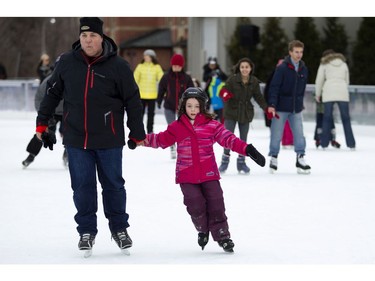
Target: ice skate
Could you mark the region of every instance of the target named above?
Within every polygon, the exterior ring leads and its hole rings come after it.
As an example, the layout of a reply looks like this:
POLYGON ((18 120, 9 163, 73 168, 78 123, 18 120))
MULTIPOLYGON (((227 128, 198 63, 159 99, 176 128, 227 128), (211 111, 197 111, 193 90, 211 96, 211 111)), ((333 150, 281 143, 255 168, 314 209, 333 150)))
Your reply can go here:
POLYGON ((209 239, 209 233, 204 233, 200 232, 199 234, 198 232, 198 243, 200 247, 201 245, 202 250, 204 250, 204 248, 207 244, 209 239))
POLYGON ((80 236, 80 239, 78 245, 79 250, 85 251, 84 252, 84 257, 87 258, 91 256, 92 254, 92 248, 95 243, 95 235, 89 234, 84 234, 80 236))
POLYGON ((277 160, 277 156, 271 156, 270 161, 270 166, 269 164, 270 169, 270 173, 272 173, 272 174, 277 171, 277 167, 278 163, 277 160))
POLYGON ((311 167, 305 163, 304 154, 300 154, 298 155, 297 156, 296 165, 297 169, 297 173, 300 174, 310 174, 311 170, 311 167))
POLYGON ((22 164, 24 169, 26 168, 34 161, 35 157, 35 156, 31 154, 30 153, 24 161, 22 161, 22 164))
POLYGON ((126 229, 124 229, 124 230, 112 233, 112 237, 115 241, 118 246, 121 250, 121 252, 125 254, 126 255, 130 255, 130 253, 128 250, 128 248, 132 247, 132 241, 129 235, 128 234, 126 229))
POLYGON ((250 168, 246 165, 245 161, 245 157, 243 156, 239 156, 237 159, 237 169, 239 173, 244 172, 242 173, 249 174, 250 172, 250 168))
POLYGON ((332 146, 339 149, 341 146, 341 144, 334 140, 332 140, 331 143, 332 146))
POLYGON ((235 251, 233 249, 235 245, 234 244, 232 240, 228 238, 227 238, 225 239, 224 239, 220 241, 218 241, 219 246, 223 248, 225 252, 232 253, 235 251))
POLYGON ((220 164, 219 171, 220 173, 224 173, 227 169, 229 164, 230 156, 231 155, 223 154, 222 159, 221 166, 220 164))

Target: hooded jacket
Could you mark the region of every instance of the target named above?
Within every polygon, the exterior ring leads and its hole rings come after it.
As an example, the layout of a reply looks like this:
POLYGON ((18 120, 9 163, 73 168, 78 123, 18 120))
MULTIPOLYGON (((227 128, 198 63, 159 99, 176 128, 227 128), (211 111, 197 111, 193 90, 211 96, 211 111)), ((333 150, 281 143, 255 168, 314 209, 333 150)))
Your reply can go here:
POLYGON ((47 92, 40 106, 37 119, 37 126, 46 126, 60 100, 64 98, 63 122, 64 126, 63 131, 64 136, 63 143, 70 146, 87 149, 101 149, 119 147, 125 145, 124 126, 124 109, 127 113, 127 125, 130 130, 129 137, 139 140, 146 138, 142 118, 142 106, 138 87, 134 80, 133 74, 127 62, 117 55, 117 45, 108 37, 103 34, 103 53, 90 62, 83 52, 79 40, 74 43, 72 50, 62 55, 58 60, 52 76, 47 83, 47 92))
POLYGON ((319 66, 315 83, 316 97, 322 97, 322 102, 342 101, 349 102, 349 92, 348 88, 349 84, 349 72, 345 57, 339 53, 334 53, 323 57, 319 66))
POLYGON ((298 71, 296 71, 289 55, 284 60, 276 69, 270 84, 268 95, 268 100, 269 106, 275 107, 276 111, 286 112, 297 113, 301 112, 304 108, 303 102, 308 76, 308 72, 307 68, 302 60, 300 60, 299 65, 298 71))
POLYGON ((159 84, 157 102, 160 106, 164 98, 164 108, 174 111, 177 111, 180 99, 183 93, 186 89, 190 87, 194 87, 194 84, 192 80, 191 76, 182 70, 179 72, 173 72, 171 67, 168 72, 163 76, 159 84))
POLYGON ((208 181, 216 180, 220 180, 220 174, 217 166, 213 147, 216 142, 222 146, 245 156, 246 152, 247 143, 238 138, 231 132, 224 128, 223 124, 215 120, 210 119, 202 114, 197 114, 193 126, 185 113, 180 118, 169 125, 166 131, 155 134, 147 134, 145 145, 154 148, 160 147, 164 149, 177 142, 176 183, 191 183, 196 184, 208 181))
POLYGON ((224 103, 224 119, 234 120, 240 123, 247 123, 252 121, 254 116, 254 107, 251 101, 253 97, 255 100, 264 111, 267 106, 267 104, 260 90, 260 84, 258 79, 254 76, 250 75, 249 79, 249 83, 245 85, 242 81, 241 74, 239 73, 229 77, 225 84, 224 88, 231 92, 234 96, 224 103))

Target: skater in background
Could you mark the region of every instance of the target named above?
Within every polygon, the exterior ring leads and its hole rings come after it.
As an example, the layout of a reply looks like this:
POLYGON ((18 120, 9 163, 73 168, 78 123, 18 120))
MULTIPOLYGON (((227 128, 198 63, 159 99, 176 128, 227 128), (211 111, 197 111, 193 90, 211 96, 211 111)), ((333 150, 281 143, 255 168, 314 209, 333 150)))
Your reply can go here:
MULTIPOLYGON (((288 149, 293 147, 293 136, 291 128, 288 120, 286 120, 283 132, 281 143, 283 147, 288 149)), ((267 102, 268 102, 268 96, 269 86, 275 71, 275 68, 269 76, 265 85, 264 92, 264 97, 267 102)), ((270 119, 267 113, 268 112, 264 112, 265 123, 266 127, 271 127, 272 118, 270 119)), ((279 59, 276 65, 276 67, 280 65, 283 61, 283 59, 279 59)))
POLYGON ((42 83, 47 76, 49 76, 52 72, 54 67, 50 62, 50 58, 48 54, 42 54, 40 58, 40 59, 39 63, 37 67, 37 72, 39 79, 40 83, 42 83))
POLYGON ((294 141, 294 150, 296 153, 296 165, 298 173, 309 174, 312 167, 306 164, 305 157, 306 142, 303 131, 303 120, 302 111, 304 108, 303 102, 308 75, 308 70, 305 64, 302 60, 304 48, 303 42, 296 40, 292 40, 288 46, 289 54, 284 60, 276 69, 270 84, 268 95, 268 102, 269 106, 267 113, 272 117, 280 117, 278 118, 273 118, 271 124, 271 131, 269 156, 271 156, 270 163, 270 173, 275 172, 278 168, 277 158, 280 150, 280 144, 286 120, 289 120, 293 135, 294 141))
POLYGON ((134 71, 134 76, 135 80, 138 85, 141 97, 143 108, 143 115, 147 107, 147 132, 149 133, 153 132, 154 121, 155 111, 155 107, 158 94, 158 84, 162 77, 164 73, 156 57, 156 54, 154 50, 149 49, 144 51, 144 57, 140 64, 138 64, 134 71))
POLYGON ((126 212, 126 193, 122 171, 123 146, 125 145, 124 116, 126 110, 127 118, 128 136, 137 142, 145 139, 145 134, 142 118, 142 106, 138 88, 129 65, 124 59, 117 55, 118 48, 112 39, 103 34, 103 21, 96 17, 85 17, 80 19, 79 40, 74 43, 71 50, 60 56, 51 78, 47 82, 48 91, 43 100, 38 111, 36 133, 37 137, 46 145, 52 149, 55 140, 54 133, 48 130, 48 121, 52 116, 60 100, 64 99, 64 134, 63 143, 66 147, 69 160, 69 169, 73 194, 73 199, 77 212, 74 217, 77 224, 77 231, 80 237, 78 244, 78 250, 91 251, 98 231, 97 226, 98 197, 97 190, 97 175, 102 188, 102 198, 104 214, 109 223, 109 228, 113 239, 120 249, 126 249, 132 246, 132 241, 127 231, 129 216, 126 212))
POLYGON ((220 76, 223 81, 227 80, 228 76, 225 73, 220 67, 220 66, 217 61, 217 58, 213 57, 209 57, 207 62, 203 67, 203 79, 202 81, 204 82, 205 86, 211 78, 211 77, 216 76, 220 76))
MULTIPOLYGON (((39 153, 43 145, 43 144, 37 137, 35 133, 29 142, 27 146, 26 150, 29 154, 26 159, 22 163, 24 168, 28 167, 35 159, 35 158, 39 153)), ((48 123, 48 129, 55 132, 57 127, 57 123, 59 123, 59 132, 62 139, 63 135, 62 127, 63 105, 63 101, 61 101, 57 107, 53 116, 48 123)), ((51 74, 45 78, 38 88, 35 96, 34 103, 37 113, 41 103, 46 93, 47 81, 51 76, 51 74)), ((66 168, 68 164, 68 159, 65 147, 62 158, 66 168)))
MULTIPOLYGON (((198 232, 198 243, 203 250, 208 242, 210 232, 213 239, 227 252, 232 252, 234 246, 229 229, 225 208, 223 194, 219 179, 220 175, 216 162, 213 146, 216 142, 227 149, 233 150, 242 155, 251 157, 257 164, 263 167, 265 163, 265 159, 254 147, 238 138, 230 131, 225 129, 222 123, 214 120, 214 116, 207 111, 208 95, 200 88, 191 87, 187 89, 182 95, 178 113, 178 119, 169 125, 166 130, 157 134, 147 134, 143 145, 154 148, 167 148, 177 142, 176 182, 180 187, 184 197, 184 203, 195 227, 198 232)), ((137 144, 130 139, 129 147, 135 148, 137 144)))
MULTIPOLYGON (((252 122, 254 115, 254 107, 251 101, 253 99, 265 111, 267 108, 267 104, 260 90, 260 81, 253 74, 255 64, 247 57, 241 59, 234 65, 233 70, 234 74, 228 78, 220 94, 224 101, 224 125, 227 130, 234 132, 237 123, 239 128, 240 139, 246 142, 249 129, 250 122, 252 122)), ((230 159, 230 149, 224 148, 221 164, 219 168, 220 173, 224 173, 228 167, 230 159)), ((250 169, 245 162, 245 157, 240 153, 237 159, 237 169, 239 173, 243 172, 247 175, 250 171, 250 169)))
MULTIPOLYGON (((184 71, 185 60, 182 54, 175 54, 171 57, 170 64, 170 68, 167 73, 164 74, 159 84, 158 91, 158 95, 157 102, 158 108, 161 108, 162 102, 164 102, 164 113, 167 123, 170 124, 177 119, 178 107, 179 101, 183 92, 188 88, 194 86, 194 83, 190 75, 184 71)), ((170 148, 171 155, 171 159, 176 159, 176 149, 174 144, 170 148)))
POLYGON ((322 55, 321 62, 319 66, 315 83, 316 91, 316 100, 319 104, 322 101, 324 108, 322 132, 320 140, 320 144, 324 150, 328 145, 331 139, 331 133, 333 118, 333 107, 336 102, 338 106, 344 130, 345 138, 347 147, 355 151, 356 144, 351 125, 349 110, 349 70, 346 63, 346 59, 343 55, 332 50, 325 50, 322 55))
POLYGON ((223 87, 225 84, 225 80, 227 79, 227 75, 221 71, 212 71, 209 76, 206 82, 205 91, 208 94, 209 98, 209 107, 211 107, 216 116, 215 119, 216 120, 220 121, 222 124, 224 121, 223 116, 223 112, 224 104, 222 98, 221 96, 220 98, 220 92, 223 87))
MULTIPOLYGON (((314 133, 314 138, 316 147, 317 149, 320 145, 320 141, 322 132, 324 109, 323 103, 320 102, 316 102, 316 125, 314 133)), ((331 126, 331 133, 330 142, 332 146, 339 149, 342 146, 336 140, 336 131, 333 117, 332 119, 331 126)))

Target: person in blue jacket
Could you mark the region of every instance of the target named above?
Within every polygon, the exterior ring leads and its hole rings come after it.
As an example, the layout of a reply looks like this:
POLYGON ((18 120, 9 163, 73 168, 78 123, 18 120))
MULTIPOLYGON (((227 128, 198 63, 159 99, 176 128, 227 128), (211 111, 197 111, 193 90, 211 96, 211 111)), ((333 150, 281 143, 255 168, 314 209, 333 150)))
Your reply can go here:
POLYGON ((289 43, 288 48, 289 54, 284 60, 276 69, 269 88, 268 105, 267 113, 273 117, 278 117, 272 119, 271 126, 271 131, 269 151, 270 161, 270 169, 271 173, 275 172, 278 167, 277 159, 280 149, 280 143, 282 136, 284 127, 286 120, 289 120, 293 135, 294 143, 294 150, 297 154, 296 165, 298 173, 309 174, 311 169, 305 160, 305 154, 306 142, 303 130, 303 119, 302 112, 304 108, 303 102, 308 75, 308 70, 305 64, 302 60, 304 48, 304 43, 298 40, 294 40, 289 43))

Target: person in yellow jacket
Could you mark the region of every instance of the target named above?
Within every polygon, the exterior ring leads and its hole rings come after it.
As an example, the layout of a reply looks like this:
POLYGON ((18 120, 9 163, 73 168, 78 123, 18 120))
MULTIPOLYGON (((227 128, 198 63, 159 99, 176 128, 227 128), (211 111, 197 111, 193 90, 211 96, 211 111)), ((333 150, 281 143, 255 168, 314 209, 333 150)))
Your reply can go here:
POLYGON ((140 91, 140 95, 143 107, 143 116, 147 106, 147 133, 153 133, 153 128, 155 111, 155 107, 156 101, 158 94, 158 84, 164 73, 160 65, 157 60, 155 50, 149 49, 144 52, 144 57, 140 64, 138 64, 134 71, 134 77, 140 91))

